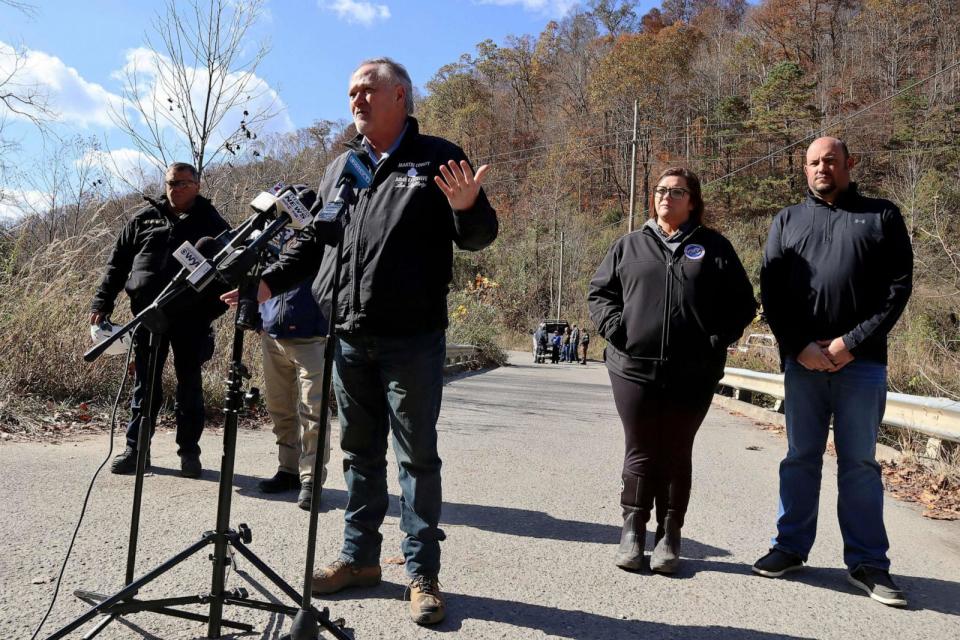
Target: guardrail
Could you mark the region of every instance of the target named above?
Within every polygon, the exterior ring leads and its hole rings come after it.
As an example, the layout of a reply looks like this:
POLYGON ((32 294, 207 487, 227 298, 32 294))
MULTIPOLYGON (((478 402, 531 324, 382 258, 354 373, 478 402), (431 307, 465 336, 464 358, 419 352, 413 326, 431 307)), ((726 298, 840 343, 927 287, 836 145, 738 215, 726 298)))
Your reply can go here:
POLYGON ((475 360, 478 350, 476 346, 470 345, 462 345, 448 344, 446 347, 446 352, 445 367, 451 367, 470 364, 475 360))
MULTIPOLYGON (((885 412, 882 422, 888 425, 919 432, 934 438, 960 443, 960 403, 944 398, 935 398, 888 392, 885 412)), ((784 397, 783 375, 758 372, 746 369, 727 367, 719 384, 733 389, 769 395, 777 399, 779 405, 784 397)))

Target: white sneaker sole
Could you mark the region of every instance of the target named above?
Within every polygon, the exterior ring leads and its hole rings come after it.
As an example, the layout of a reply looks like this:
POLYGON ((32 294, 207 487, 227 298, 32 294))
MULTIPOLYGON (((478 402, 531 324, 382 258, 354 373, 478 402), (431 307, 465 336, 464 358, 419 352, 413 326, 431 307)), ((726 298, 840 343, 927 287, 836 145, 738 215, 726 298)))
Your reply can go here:
POLYGON ((772 571, 760 569, 755 566, 752 566, 752 571, 759 575, 770 578, 777 578, 781 577, 787 573, 804 568, 804 564, 801 564, 788 567, 780 571, 772 571))
POLYGON ((887 606, 900 607, 906 607, 908 604, 907 600, 902 596, 898 598, 889 598, 881 596, 872 591, 865 583, 861 582, 851 575, 847 573, 847 581, 852 585, 862 590, 871 598, 887 606))

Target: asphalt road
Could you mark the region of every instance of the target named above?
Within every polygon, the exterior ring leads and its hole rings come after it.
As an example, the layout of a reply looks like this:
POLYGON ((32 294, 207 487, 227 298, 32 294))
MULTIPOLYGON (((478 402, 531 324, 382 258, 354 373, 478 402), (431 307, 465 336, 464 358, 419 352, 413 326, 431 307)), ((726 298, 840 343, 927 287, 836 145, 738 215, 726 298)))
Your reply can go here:
MULTIPOLYGON (((714 406, 695 444, 694 489, 685 530, 683 569, 674 577, 620 571, 612 563, 620 522, 618 499, 622 436, 603 365, 532 365, 527 354, 515 354, 513 366, 461 377, 447 384, 439 426, 445 493, 442 585, 448 598, 448 619, 433 629, 419 628, 407 619, 403 567, 386 563, 381 587, 347 591, 322 602, 355 638, 700 638, 759 640, 784 638, 960 638, 960 522, 926 521, 915 507, 888 499, 886 514, 894 572, 912 600, 909 610, 885 608, 847 585, 841 560, 842 547, 835 515, 836 471, 833 457, 825 462, 819 537, 807 569, 777 581, 753 576, 749 565, 767 549, 775 518, 777 466, 785 448, 785 439, 714 406)), ((0 446, 4 482, 0 490, 0 638, 28 639, 46 608, 89 479, 107 451, 108 437, 100 436, 57 445, 5 443, 0 446)), ((160 432, 154 443, 154 473, 146 479, 137 576, 199 539, 202 532, 214 528, 221 438, 213 431, 203 435, 205 472, 201 481, 178 478, 173 433, 160 432)), ((307 516, 293 504, 294 495, 258 495, 255 482, 274 471, 275 447, 268 429, 240 432, 231 523, 247 522, 253 530, 251 549, 298 589, 303 571, 307 516)), ((97 482, 45 636, 83 612, 86 607, 70 594, 78 587, 112 594, 123 585, 133 479, 103 473, 97 482)), ((98 638, 205 638, 206 624, 143 613, 110 625, 98 638)), ((345 492, 336 449, 318 527, 318 563, 333 560, 339 547, 345 492)), ((209 593, 211 572, 206 549, 142 590, 141 598, 209 593)), ((232 606, 226 616, 254 624, 256 631, 231 637, 274 639, 289 630, 290 618, 232 606)), ((277 599, 280 593, 248 562, 241 558, 227 582, 261 600, 277 599)), ((399 550, 396 466, 390 463, 392 505, 383 528, 385 557, 399 550)))

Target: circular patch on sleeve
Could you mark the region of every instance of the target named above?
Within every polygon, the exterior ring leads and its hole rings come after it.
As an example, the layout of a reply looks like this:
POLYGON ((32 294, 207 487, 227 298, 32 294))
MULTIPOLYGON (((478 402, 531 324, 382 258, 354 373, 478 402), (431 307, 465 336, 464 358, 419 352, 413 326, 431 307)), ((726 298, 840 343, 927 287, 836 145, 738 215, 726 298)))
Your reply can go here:
POLYGON ((702 245, 696 244, 689 244, 684 249, 684 254, 688 259, 693 260, 701 260, 705 255, 705 249, 702 245))

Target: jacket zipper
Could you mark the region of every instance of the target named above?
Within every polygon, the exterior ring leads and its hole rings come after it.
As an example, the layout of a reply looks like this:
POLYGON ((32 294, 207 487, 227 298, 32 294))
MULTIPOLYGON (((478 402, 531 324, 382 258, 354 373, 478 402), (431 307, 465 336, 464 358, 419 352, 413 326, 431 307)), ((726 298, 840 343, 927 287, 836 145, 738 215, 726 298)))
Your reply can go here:
POLYGON ((348 330, 355 329, 357 316, 360 310, 360 238, 369 199, 365 191, 360 197, 355 214, 355 231, 353 235, 353 265, 352 282, 353 286, 352 301, 349 317, 345 315, 348 330))
POLYGON ((665 297, 663 328, 662 332, 660 360, 666 362, 666 347, 669 343, 669 339, 671 324, 673 301, 673 281, 672 274, 673 270, 679 262, 678 256, 683 255, 683 251, 688 244, 691 238, 696 234, 701 226, 697 226, 686 237, 672 254, 669 258, 666 264, 665 287, 666 292, 665 297))

